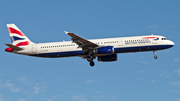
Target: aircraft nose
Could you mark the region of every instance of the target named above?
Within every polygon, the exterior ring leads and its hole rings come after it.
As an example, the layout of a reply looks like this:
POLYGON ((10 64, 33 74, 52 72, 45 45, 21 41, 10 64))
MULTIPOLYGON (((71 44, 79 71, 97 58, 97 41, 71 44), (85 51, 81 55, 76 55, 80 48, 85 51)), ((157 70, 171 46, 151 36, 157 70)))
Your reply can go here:
POLYGON ((173 41, 169 41, 168 44, 174 46, 175 45, 173 41))

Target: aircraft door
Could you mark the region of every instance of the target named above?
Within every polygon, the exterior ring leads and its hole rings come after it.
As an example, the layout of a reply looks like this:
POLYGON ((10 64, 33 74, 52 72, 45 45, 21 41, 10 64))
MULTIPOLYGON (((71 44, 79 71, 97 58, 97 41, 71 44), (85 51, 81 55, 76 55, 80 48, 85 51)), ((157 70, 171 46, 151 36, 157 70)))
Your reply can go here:
POLYGON ((121 40, 118 40, 118 44, 119 46, 123 46, 123 39, 119 39, 121 40))
POLYGON ((33 46, 32 44, 32 53, 36 53, 37 52, 35 43, 33 46))

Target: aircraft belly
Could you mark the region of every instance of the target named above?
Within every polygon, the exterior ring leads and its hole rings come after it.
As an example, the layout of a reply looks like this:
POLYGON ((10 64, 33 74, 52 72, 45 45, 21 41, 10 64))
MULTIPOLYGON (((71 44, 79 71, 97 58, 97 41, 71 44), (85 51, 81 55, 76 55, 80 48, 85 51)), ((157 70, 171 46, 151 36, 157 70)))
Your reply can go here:
POLYGON ((133 52, 149 51, 160 50, 166 49, 171 47, 174 45, 153 45, 149 46, 142 46, 128 47, 122 47, 116 48, 114 49, 115 53, 120 53, 133 52))
POLYGON ((52 58, 65 57, 69 57, 76 56, 83 55, 83 52, 81 51, 65 51, 63 52, 53 52, 45 53, 33 54, 30 56, 43 57, 52 58))

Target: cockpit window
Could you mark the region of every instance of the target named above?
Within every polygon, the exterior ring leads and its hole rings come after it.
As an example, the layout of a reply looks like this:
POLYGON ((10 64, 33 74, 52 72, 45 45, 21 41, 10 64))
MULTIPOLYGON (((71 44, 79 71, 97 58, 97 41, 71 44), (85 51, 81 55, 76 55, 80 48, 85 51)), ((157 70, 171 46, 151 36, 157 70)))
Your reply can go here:
POLYGON ((162 38, 162 40, 167 40, 167 38, 162 38))

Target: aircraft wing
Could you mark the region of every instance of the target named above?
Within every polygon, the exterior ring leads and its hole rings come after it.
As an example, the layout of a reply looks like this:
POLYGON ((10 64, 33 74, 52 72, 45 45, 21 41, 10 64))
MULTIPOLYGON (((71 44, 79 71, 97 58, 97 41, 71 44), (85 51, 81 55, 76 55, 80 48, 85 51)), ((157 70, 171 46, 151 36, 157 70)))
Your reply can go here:
POLYGON ((79 45, 80 48, 85 49, 91 49, 97 47, 98 47, 98 45, 81 37, 73 33, 70 33, 65 31, 65 35, 66 34, 72 37, 71 40, 78 45, 79 45))

